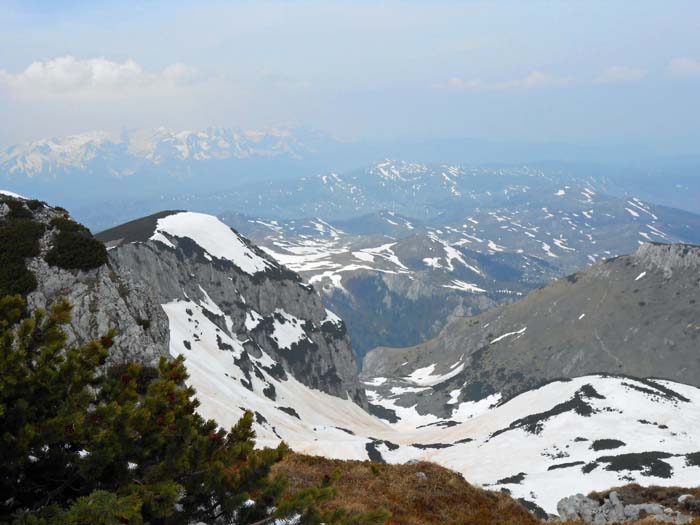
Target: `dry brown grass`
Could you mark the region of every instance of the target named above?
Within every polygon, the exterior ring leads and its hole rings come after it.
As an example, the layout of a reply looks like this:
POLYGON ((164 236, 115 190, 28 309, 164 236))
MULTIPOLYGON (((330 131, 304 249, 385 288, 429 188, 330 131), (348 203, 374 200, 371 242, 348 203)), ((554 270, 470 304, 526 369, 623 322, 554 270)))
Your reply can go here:
MULTIPOLYGON (((273 469, 273 473, 285 475, 292 492, 319 485, 328 480, 336 471, 341 475, 334 485, 338 491, 336 497, 326 503, 327 508, 342 507, 361 514, 381 507, 392 514, 387 523, 391 525, 428 525, 437 524, 460 525, 529 525, 544 524, 517 502, 504 493, 483 490, 468 483, 457 473, 429 462, 421 462, 409 465, 389 465, 360 461, 343 461, 291 453, 273 469)), ((628 486, 592 493, 588 497, 601 500, 612 490, 617 490, 626 504, 656 502, 688 514, 688 509, 681 508, 676 501, 680 494, 692 494, 700 500, 700 488, 692 489, 673 487, 641 487, 637 484, 628 486)), ((627 525, 655 525, 655 520, 644 519, 627 525)), ((689 525, 700 525, 700 514, 694 514, 698 517, 689 525)), ((568 522, 568 525, 589 525, 582 522, 568 522)))
POLYGON ((389 465, 372 463, 367 461, 343 461, 296 454, 291 454, 274 468, 274 472, 282 474, 287 478, 290 490, 295 492, 321 483, 337 470, 341 477, 334 483, 338 495, 326 504, 329 508, 340 506, 352 511, 365 512, 382 507, 392 513, 387 524, 400 525, 429 525, 433 524, 476 525, 533 525, 541 523, 521 505, 505 494, 483 490, 469 484, 458 474, 435 464, 424 462, 408 465, 389 465))

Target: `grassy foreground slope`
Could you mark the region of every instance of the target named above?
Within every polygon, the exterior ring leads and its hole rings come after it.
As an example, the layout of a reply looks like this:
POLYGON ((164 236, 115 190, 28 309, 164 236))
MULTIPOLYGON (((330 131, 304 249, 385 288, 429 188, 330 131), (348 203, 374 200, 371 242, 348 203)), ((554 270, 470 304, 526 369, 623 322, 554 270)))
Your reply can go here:
MULTIPOLYGON (((424 525, 441 524, 464 525, 532 525, 543 523, 518 502, 505 493, 484 490, 469 483, 459 474, 429 462, 396 465, 357 461, 333 460, 321 457, 290 453, 272 468, 272 474, 282 474, 288 484, 288 490, 293 494, 328 481, 335 477, 336 496, 324 503, 329 508, 341 507, 362 514, 382 507, 391 513, 386 525, 424 525)), ((694 517, 690 525, 700 525, 700 508, 689 508, 678 503, 678 496, 688 493, 700 499, 700 490, 675 487, 643 487, 633 484, 615 489, 627 503, 658 503, 694 517)), ((626 522, 625 525, 651 525, 658 523, 649 517, 636 522, 626 522)), ((607 496, 609 491, 588 494, 592 499, 601 499, 607 496)), ((580 522, 568 522, 569 525, 586 525, 580 522)))
POLYGON ((352 461, 332 460, 321 457, 291 454, 273 468, 273 474, 283 474, 292 493, 317 485, 337 473, 339 477, 334 485, 337 490, 336 496, 324 504, 334 507, 341 506, 349 510, 362 513, 381 507, 392 514, 386 524, 401 525, 461 524, 480 525, 533 525, 541 522, 517 502, 505 494, 483 490, 468 483, 458 474, 435 464, 424 462, 398 465, 380 464, 367 461, 352 461))

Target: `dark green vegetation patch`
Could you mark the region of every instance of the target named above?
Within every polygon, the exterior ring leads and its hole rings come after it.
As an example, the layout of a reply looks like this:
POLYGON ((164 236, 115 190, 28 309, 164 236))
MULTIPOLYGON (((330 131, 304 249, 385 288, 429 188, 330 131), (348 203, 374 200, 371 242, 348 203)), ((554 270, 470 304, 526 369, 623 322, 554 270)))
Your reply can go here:
POLYGON ((50 224, 59 230, 54 239, 53 246, 44 259, 49 265, 67 269, 89 270, 104 265, 107 261, 107 251, 104 245, 92 236, 87 228, 69 219, 63 218, 54 218, 50 224))
POLYGON ((290 452, 283 442, 276 448, 256 449, 254 439, 254 414, 249 411, 228 431, 198 415, 194 389, 184 384, 188 377, 182 356, 171 362, 162 356, 156 369, 135 363, 123 363, 103 371, 116 332, 110 331, 100 339, 79 347, 66 347, 67 338, 62 327, 69 324, 71 306, 66 302, 57 303, 48 311, 28 312, 22 297, 0 297, 0 433, 0 524, 49 525, 182 525, 192 523, 290 523, 293 516, 311 516, 302 523, 383 525, 387 513, 357 513, 335 506, 327 511, 318 506, 336 495, 330 476, 324 484, 289 495, 283 478, 271 475, 271 469, 290 452))
POLYGON ((590 448, 595 451, 614 449, 622 447, 626 445, 625 443, 619 440, 615 439, 600 439, 595 441, 591 444, 590 448))
POLYGON ((611 471, 640 471, 643 476, 650 476, 668 479, 672 476, 673 470, 672 466, 663 460, 673 457, 673 454, 655 451, 623 454, 616 456, 611 456, 599 457, 596 461, 600 463, 607 463, 606 470, 611 471))
POLYGON ((84 226, 67 217, 57 217, 50 220, 50 225, 55 228, 62 232, 76 232, 85 233, 89 234, 89 230, 84 226))
POLYGON ((26 207, 22 201, 16 200, 5 200, 5 205, 6 203, 10 210, 7 216, 10 219, 30 219, 34 217, 30 210, 26 207))
POLYGON ((700 452, 693 452, 695 453, 690 453, 686 455, 686 462, 688 466, 700 466, 700 452))
POLYGON ((39 255, 40 250, 39 241, 44 231, 43 225, 23 216, 22 212, 13 213, 16 207, 10 206, 12 211, 8 215, 9 219, 0 223, 0 296, 18 294, 26 295, 36 288, 37 282, 32 272, 26 267, 25 258, 39 255), (22 218, 15 218, 18 214, 22 218))

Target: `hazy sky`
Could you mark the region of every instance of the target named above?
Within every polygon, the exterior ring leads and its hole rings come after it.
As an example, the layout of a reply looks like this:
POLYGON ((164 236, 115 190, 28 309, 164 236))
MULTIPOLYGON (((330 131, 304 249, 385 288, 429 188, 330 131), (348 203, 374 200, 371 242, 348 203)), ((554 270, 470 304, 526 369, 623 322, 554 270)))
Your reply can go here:
POLYGON ((165 125, 176 128, 195 128, 216 125, 255 129, 275 125, 300 125, 321 129, 343 137, 467 137, 503 140, 584 143, 627 142, 645 143, 668 152, 700 152, 700 4, 697 0, 475 1, 229 1, 95 2, 87 8, 76 1, 3 1, 0 5, 0 144, 86 130, 165 125))

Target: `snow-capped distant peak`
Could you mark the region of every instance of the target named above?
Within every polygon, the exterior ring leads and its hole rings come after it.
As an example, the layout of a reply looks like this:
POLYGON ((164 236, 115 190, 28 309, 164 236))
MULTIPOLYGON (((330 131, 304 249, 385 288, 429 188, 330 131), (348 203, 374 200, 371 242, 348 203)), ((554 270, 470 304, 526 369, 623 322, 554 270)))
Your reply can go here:
POLYGON ((254 252, 244 240, 216 217, 210 215, 192 212, 180 212, 158 219, 155 230, 149 240, 156 240, 172 246, 167 236, 189 238, 214 258, 229 260, 247 274, 253 274, 264 271, 273 265, 270 262, 254 252))
POLYGON ((22 173, 28 176, 64 171, 89 169, 93 164, 106 161, 112 164, 129 164, 138 167, 144 160, 155 165, 168 161, 197 161, 286 156, 298 160, 310 151, 293 132, 276 129, 264 131, 243 131, 226 128, 209 128, 202 130, 171 130, 163 127, 128 130, 121 133, 93 131, 67 136, 44 139, 15 145, 0 150, 0 168, 9 173, 22 173))

